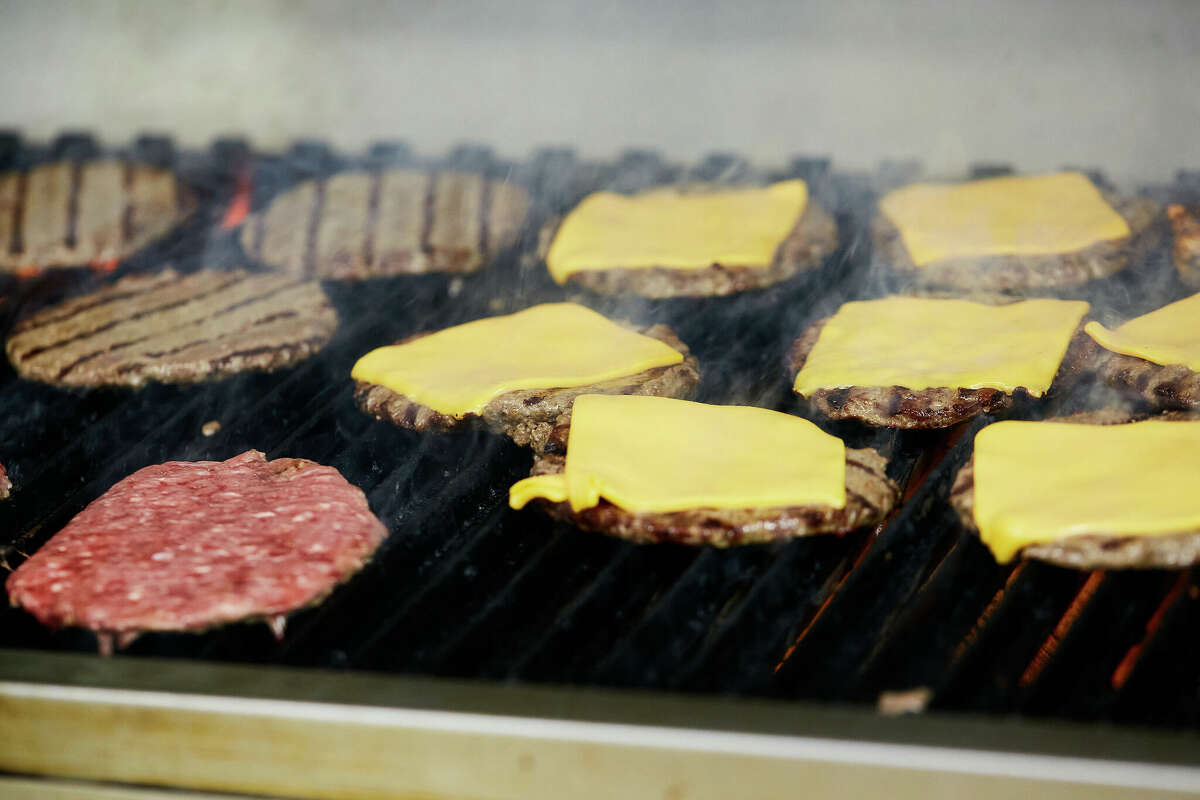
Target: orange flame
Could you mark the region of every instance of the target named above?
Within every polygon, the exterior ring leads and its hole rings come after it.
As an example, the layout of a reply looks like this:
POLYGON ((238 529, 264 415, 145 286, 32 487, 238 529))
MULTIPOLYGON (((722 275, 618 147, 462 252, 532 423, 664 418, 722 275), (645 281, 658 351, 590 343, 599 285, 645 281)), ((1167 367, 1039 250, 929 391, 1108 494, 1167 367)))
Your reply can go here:
POLYGON ((111 259, 93 260, 89 265, 90 269, 98 273, 108 273, 114 271, 117 267, 119 262, 119 258, 109 258, 111 259))
POLYGON ((17 277, 23 279, 27 279, 35 277, 41 273, 41 268, 35 265, 30 264, 19 267, 15 272, 17 277))
POLYGON ((251 191, 252 187, 249 170, 242 170, 237 176, 235 186, 235 193, 228 207, 222 222, 222 229, 227 230, 236 227, 242 223, 249 213, 251 202, 251 191))

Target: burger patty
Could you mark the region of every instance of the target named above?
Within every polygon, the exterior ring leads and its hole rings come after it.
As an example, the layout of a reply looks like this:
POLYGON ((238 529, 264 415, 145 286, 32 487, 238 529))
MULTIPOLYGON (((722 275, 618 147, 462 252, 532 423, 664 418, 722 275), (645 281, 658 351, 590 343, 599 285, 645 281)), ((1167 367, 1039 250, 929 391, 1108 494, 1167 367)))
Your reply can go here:
POLYGON ((171 462, 144 468, 120 481, 84 509, 6 579, 8 598, 48 627, 81 626, 124 642, 146 631, 200 631, 236 620, 269 619, 278 631, 284 614, 317 603, 361 568, 387 535, 386 527, 370 512, 363 491, 347 483, 337 470, 304 459, 286 458, 267 461, 262 453, 252 450, 223 462, 171 462))
POLYGON ((1170 205, 1166 210, 1172 226, 1174 235, 1173 258, 1174 264, 1182 281, 1193 288, 1200 288, 1200 217, 1194 212, 1181 205, 1170 205))
POLYGON ((352 279, 432 272, 470 272, 478 269, 498 252, 515 244, 530 204, 527 192, 517 184, 487 179, 475 173, 389 170, 380 172, 347 172, 316 180, 303 181, 274 198, 267 208, 248 217, 241 232, 241 246, 250 257, 294 276, 352 279))
MULTIPOLYGON (((634 294, 650 298, 724 296, 747 290, 761 288, 784 281, 800 272, 819 268, 837 246, 837 228, 834 219, 823 209, 810 199, 795 226, 777 249, 771 265, 764 267, 729 264, 714 264, 704 269, 675 269, 659 267, 629 269, 616 265, 609 269, 579 271, 567 277, 568 282, 602 294, 634 294)), ((544 261, 562 218, 551 222, 542 229, 539 241, 539 257, 544 261)))
POLYGON ((4 499, 9 496, 12 485, 11 481, 8 477, 4 466, 0 463, 0 499, 4 499))
MULTIPOLYGON (((819 505, 739 509, 698 509, 673 512, 630 512, 601 499, 598 505, 575 512, 567 502, 555 503, 540 498, 533 501, 552 516, 585 530, 610 535, 640 543, 673 542, 683 544, 722 547, 795 538, 813 534, 831 533, 841 534, 882 521, 899 499, 899 488, 886 474, 886 459, 873 449, 847 449, 846 454, 846 505, 840 509, 819 505)), ((556 474, 565 471, 565 446, 569 425, 556 427, 546 452, 535 457, 532 475, 556 474)))
POLYGON ((60 161, 40 165, 29 170, 0 173, 0 269, 73 266, 124 258, 163 235, 196 208, 196 200, 170 171, 130 161, 103 159, 83 162, 60 161))
POLYGON ((183 276, 170 269, 158 273, 129 276, 97 291, 56 304, 18 323, 6 343, 7 355, 21 377, 58 385, 90 387, 105 385, 139 386, 151 380, 182 383, 213 379, 249 370, 269 370, 288 366, 320 350, 337 327, 337 316, 317 282, 306 282, 286 276, 243 272, 200 271, 183 276))
POLYGON ((914 263, 897 228, 883 213, 877 213, 871 224, 875 257, 916 284, 952 287, 974 292, 987 291, 1018 291, 1038 288, 1076 286, 1117 272, 1146 254, 1155 245, 1155 222, 1160 207, 1146 197, 1121 198, 1102 191, 1106 201, 1127 221, 1131 236, 1118 240, 1103 241, 1070 253, 1038 255, 1005 255, 944 259, 918 268, 914 263))
MULTIPOLYGON (((981 414, 1002 411, 1012 407, 1013 395, 997 389, 975 389, 952 387, 936 387, 914 390, 899 386, 854 386, 842 388, 817 390, 807 399, 812 406, 830 419, 841 420, 852 419, 869 425, 907 429, 928 429, 948 427, 981 414)), ((804 365, 829 318, 824 318, 810 327, 793 343, 787 365, 793 378, 804 365)), ((1077 330, 1054 380, 1055 384, 1081 370, 1086 354, 1087 343, 1092 339, 1077 330)))
MULTIPOLYGON (((1066 537, 1052 542, 1029 545, 1020 551, 1023 556, 1067 567, 1083 569, 1140 568, 1181 568, 1200 562, 1200 529, 1156 536, 1133 536, 1098 533, 1066 537)), ((974 520, 974 463, 972 458, 959 470, 951 490, 950 501, 960 521, 967 530, 978 535, 978 529, 974 520)), ((1121 424, 1137 420, 1139 416, 1124 411, 1106 410, 1071 415, 1052 421, 1097 425, 1121 424)), ((1191 421, 1200 420, 1200 415, 1180 412, 1170 412, 1155 418, 1170 420, 1191 421)))
POLYGON ((1159 410, 1200 410, 1200 374, 1183 365, 1162 365, 1138 357, 1116 353, 1105 348, 1088 337, 1083 346, 1082 361, 1106 384, 1159 410))
MULTIPOLYGON (((677 364, 649 369, 632 375, 577 387, 514 390, 495 397, 477 414, 469 414, 459 417, 443 414, 381 385, 356 380, 355 399, 359 409, 374 417, 414 431, 449 431, 482 425, 493 432, 506 435, 519 445, 528 445, 538 452, 544 448, 554 426, 569 413, 576 398, 584 394, 612 394, 645 395, 685 399, 692 397, 699 383, 700 376, 696 359, 668 326, 657 324, 637 331, 644 335, 661 341, 684 355, 683 361, 677 364)), ((402 344, 428 334, 420 334, 397 342, 402 344)))

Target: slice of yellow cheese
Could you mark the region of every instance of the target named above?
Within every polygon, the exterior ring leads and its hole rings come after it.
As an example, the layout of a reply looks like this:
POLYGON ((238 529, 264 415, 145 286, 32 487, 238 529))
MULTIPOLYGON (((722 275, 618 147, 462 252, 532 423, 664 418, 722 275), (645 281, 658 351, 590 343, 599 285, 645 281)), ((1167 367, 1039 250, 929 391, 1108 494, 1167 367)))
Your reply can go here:
POLYGON ((381 385, 444 414, 456 416, 479 412, 494 397, 513 390, 576 387, 639 373, 648 369, 680 363, 684 355, 664 343, 628 330, 585 307, 567 302, 538 305, 514 314, 483 319, 439 331, 407 343, 379 348, 360 358, 351 371, 355 380, 381 385))
POLYGON ((1007 255, 1028 255, 1069 253, 1103 241, 1126 238, 1131 234, 1126 220, 1113 209, 1087 177, 1074 171, 1037 176, 1008 176, 955 184, 915 184, 890 192, 879 201, 882 213, 895 225, 914 264, 918 267, 947 259, 1007 255))
POLYGON ((572 274, 584 270, 663 268, 678 269, 703 269, 715 264, 730 266, 766 267, 772 264, 776 250, 796 224, 807 204, 807 184, 801 180, 789 180, 765 187, 686 192, 673 188, 659 189, 631 196, 608 192, 591 194, 563 219, 545 259, 552 277, 561 284, 572 274))
POLYGON ((1163 365, 1182 365, 1193 371, 1200 371, 1200 293, 1128 321, 1112 331, 1096 322, 1089 322, 1084 329, 1100 346, 1117 353, 1136 357, 1163 365))
POLYGON ((1009 393, 1022 386, 1033 396, 1041 396, 1050 386, 1079 322, 1090 306, 1086 302, 1039 299, 995 306, 965 301, 894 296, 880 300, 845 303, 826 324, 795 380, 794 391, 807 397, 817 390, 862 386, 899 386, 914 390, 937 387, 998 389, 1009 393))
POLYGON ((537 496, 555 502, 568 501, 576 512, 597 505, 602 498, 627 511, 668 512, 699 508, 747 508, 814 505, 842 508, 845 504, 845 449, 843 441, 825 433, 809 421, 794 416, 756 407, 710 405, 658 397, 583 395, 574 404, 564 473, 530 477, 510 487, 510 506, 520 508, 537 496))
POLYGON ((1117 536, 1145 536, 1200 530, 1200 493, 1195 490, 1200 477, 1200 422, 1149 421, 1107 426, 1044 422, 1004 421, 986 427, 975 440, 974 518, 982 539, 1000 562, 1009 561, 1024 547, 1082 534, 1109 534, 1117 536))

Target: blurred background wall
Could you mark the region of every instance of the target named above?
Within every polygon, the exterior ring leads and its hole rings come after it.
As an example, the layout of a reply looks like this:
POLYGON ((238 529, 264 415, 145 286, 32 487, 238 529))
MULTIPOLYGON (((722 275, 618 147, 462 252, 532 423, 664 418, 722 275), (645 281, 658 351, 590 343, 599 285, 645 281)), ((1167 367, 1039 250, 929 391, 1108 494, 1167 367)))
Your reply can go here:
POLYGON ((402 138, 433 154, 460 140, 485 141, 506 155, 521 156, 539 144, 567 144, 601 158, 629 146, 658 148, 681 160, 715 149, 734 149, 765 163, 797 153, 831 155, 844 167, 867 167, 884 158, 919 158, 935 173, 953 174, 969 161, 1004 161, 1025 169, 1101 165, 1116 177, 1165 178, 1177 168, 1200 165, 1200 3, 1126 0, 899 2, 868 0, 817 3, 613 0, 512 0, 508 2, 220 2, 117 2, 110 0, 0 1, 0 127, 18 127, 37 139, 67 128, 91 129, 118 143, 144 130, 169 131, 185 144, 202 144, 225 132, 246 134, 262 147, 279 148, 297 136, 320 137, 352 150, 375 138, 402 138))

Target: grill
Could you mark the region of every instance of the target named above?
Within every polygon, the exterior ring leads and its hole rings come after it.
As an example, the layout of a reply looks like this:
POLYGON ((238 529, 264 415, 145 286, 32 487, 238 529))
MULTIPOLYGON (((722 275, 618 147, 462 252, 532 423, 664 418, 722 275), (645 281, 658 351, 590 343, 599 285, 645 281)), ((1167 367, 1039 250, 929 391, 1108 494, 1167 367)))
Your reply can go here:
MULTIPOLYGON (((786 348, 802 327, 852 296, 875 296, 890 287, 869 253, 865 233, 874 194, 920 172, 915 164, 884 164, 873 174, 841 174, 824 159, 796 158, 784 172, 766 174, 732 154, 716 154, 687 169, 647 152, 628 152, 612 163, 585 163, 566 150, 542 150, 522 164, 505 163, 478 145, 460 147, 439 161, 420 160, 402 143, 382 143, 353 159, 315 142, 300 142, 284 155, 261 155, 239 140, 219 141, 206 152, 178 152, 166 138, 142 137, 128 149, 132 157, 175 167, 202 197, 201 210, 177 233, 122 264, 118 270, 245 266, 228 222, 297 181, 348 167, 409 166, 464 169, 522 181, 535 202, 521 246, 476 276, 408 276, 362 284, 326 283, 343 323, 326 351, 292 369, 192 387, 151 386, 139 392, 68 392, 18 380, 6 362, 0 375, 0 439, 15 492, 0 508, 4 563, 12 569, 107 487, 138 468, 167 460, 224 459, 249 448, 331 464, 362 489, 392 534, 369 566, 319 607, 293 615, 281 640, 264 625, 236 625, 201 635, 144 635, 110 663, 117 672, 138 673, 139 658, 216 662, 543 684, 846 703, 870 709, 908 700, 929 711, 1101 721, 1169 730, 1178 752, 1138 755, 1194 765, 1200 717, 1200 571, 1077 572, 1033 562, 999 566, 958 524, 944 498, 984 419, 944 432, 870 432, 854 426, 832 426, 852 446, 874 446, 886 455, 906 500, 879 529, 724 551, 668 546, 638 546, 577 531, 534 513, 507 510, 507 487, 529 469, 529 452, 489 434, 421 436, 372 420, 354 408, 348 368, 359 355, 393 339, 564 295, 527 257, 538 223, 602 187, 628 191, 684 177, 726 183, 802 176, 840 224, 841 247, 821 272, 766 290, 728 298, 646 301, 582 296, 581 300, 616 318, 669 322, 701 359, 701 400, 797 410, 782 363, 786 348), (200 433, 209 419, 222 423, 215 436, 200 433)), ((1168 265, 1166 244, 1150 260, 1088 289, 1101 318, 1136 314, 1187 294, 1168 265)), ((95 637, 78 631, 48 632, 22 611, 0 610, 0 648, 38 660, 51 653, 96 651, 95 637)), ((82 268, 7 279, 2 322, 107 277, 82 268)), ((0 137, 0 169, 57 157, 83 158, 101 151, 87 135, 68 135, 41 149, 10 133, 0 137)), ((1041 409, 1017 408, 1018 415, 1058 414, 1087 408, 1103 395, 1081 385, 1041 409)), ((1200 192, 1199 177, 1183 172, 1173 185, 1141 187, 1161 200, 1193 200, 1200 192)), ((1006 170, 987 164, 976 175, 1006 170)))

